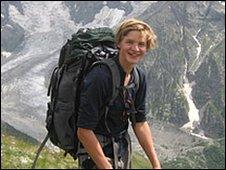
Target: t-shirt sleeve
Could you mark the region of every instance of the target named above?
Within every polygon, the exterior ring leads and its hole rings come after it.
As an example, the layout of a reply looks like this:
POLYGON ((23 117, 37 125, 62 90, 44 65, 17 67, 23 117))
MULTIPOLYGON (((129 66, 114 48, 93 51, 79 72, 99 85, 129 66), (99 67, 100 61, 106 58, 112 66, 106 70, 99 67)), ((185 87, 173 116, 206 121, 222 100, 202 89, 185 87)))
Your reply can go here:
POLYGON ((145 106, 146 98, 146 80, 145 75, 143 71, 139 70, 140 79, 139 88, 136 94, 135 103, 135 107, 137 112, 135 116, 136 118, 136 122, 143 122, 147 120, 146 117, 146 110, 145 106))
POLYGON ((94 130, 103 113, 103 107, 105 104, 107 98, 109 98, 109 94, 111 94, 110 87, 112 83, 111 82, 110 72, 107 67, 107 66, 102 65, 98 65, 93 68, 86 76, 83 81, 81 85, 80 101, 78 113, 77 126, 80 127, 89 129, 94 130), (105 67, 103 68, 100 67, 105 67))

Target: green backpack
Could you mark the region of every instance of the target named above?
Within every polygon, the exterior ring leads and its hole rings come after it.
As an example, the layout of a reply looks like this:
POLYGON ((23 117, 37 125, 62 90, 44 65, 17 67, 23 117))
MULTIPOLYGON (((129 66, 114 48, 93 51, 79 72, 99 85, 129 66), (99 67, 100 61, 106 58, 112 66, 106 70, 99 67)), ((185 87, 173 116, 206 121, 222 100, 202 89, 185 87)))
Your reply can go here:
MULTIPOLYGON (((94 65, 101 64, 105 64, 109 68, 112 75, 113 88, 112 91, 112 97, 108 103, 112 103, 117 96, 121 81, 117 64, 111 59, 118 55, 118 51, 115 47, 115 39, 113 31, 109 28, 105 27, 99 28, 82 28, 77 31, 77 33, 73 34, 71 39, 67 40, 66 44, 61 49, 58 65, 54 69, 51 77, 47 95, 50 96, 50 100, 47 104, 46 128, 48 132, 45 138, 38 149, 32 168, 35 168, 36 162, 41 151, 49 138, 51 143, 65 151, 65 157, 68 152, 76 161, 77 157, 78 141, 76 124, 80 98, 80 86, 83 79, 87 73, 91 70, 94 65)), ((107 111, 109 105, 105 107, 107 111)))

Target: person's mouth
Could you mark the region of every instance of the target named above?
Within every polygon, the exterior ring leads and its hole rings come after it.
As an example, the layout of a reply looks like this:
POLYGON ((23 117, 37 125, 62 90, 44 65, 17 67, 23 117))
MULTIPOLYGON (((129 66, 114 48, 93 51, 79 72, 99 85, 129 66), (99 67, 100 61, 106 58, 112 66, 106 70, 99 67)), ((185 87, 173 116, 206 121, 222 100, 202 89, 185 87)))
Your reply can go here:
POLYGON ((139 54, 133 53, 128 53, 130 57, 131 56, 133 58, 138 58, 139 56, 139 54))

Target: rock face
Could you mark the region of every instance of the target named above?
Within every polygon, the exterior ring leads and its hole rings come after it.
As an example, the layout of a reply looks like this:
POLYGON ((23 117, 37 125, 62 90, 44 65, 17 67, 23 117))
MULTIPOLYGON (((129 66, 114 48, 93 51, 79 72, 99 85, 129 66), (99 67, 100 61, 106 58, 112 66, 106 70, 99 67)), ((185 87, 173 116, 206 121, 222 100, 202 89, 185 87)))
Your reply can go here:
POLYGON ((225 97, 224 93, 225 85, 224 83, 225 77, 225 21, 224 17, 225 13, 224 6, 216 2, 161 2, 151 5, 140 17, 152 25, 158 36, 158 49, 151 51, 141 66, 146 68, 148 84, 148 106, 153 116, 165 121, 170 122, 180 127, 188 121, 188 116, 189 106, 184 94, 181 90, 185 82, 189 83, 192 87, 191 97, 194 103, 199 112, 199 120, 202 128, 205 132, 205 136, 217 138, 225 136, 225 97))
MULTIPOLYGON (((1 119, 21 131, 41 141, 46 133, 45 124, 46 104, 49 100, 46 95, 50 74, 58 60, 60 48, 79 27, 89 27, 108 26, 115 29, 118 23, 126 18, 134 17, 148 22, 155 32, 158 38, 158 47, 150 51, 139 66, 145 71, 147 82, 147 98, 146 102, 148 117, 155 122, 150 121, 157 145, 162 160, 171 157, 176 159, 180 152, 185 154, 197 144, 197 138, 191 137, 180 130, 184 130, 191 135, 198 135, 200 139, 212 138, 216 139, 225 137, 225 4, 218 1, 211 2, 207 1, 193 1, 189 2, 181 1, 121 1, 117 2, 105 1, 72 1, 48 1, 43 2, 35 1, 2 1, 1 7, 1 119), (176 136, 179 142, 170 147, 172 138, 176 136)), ((202 153, 203 148, 196 153, 202 153)))
POLYGON ((1 49, 6 50, 4 51, 12 52, 20 46, 21 46, 23 41, 24 41, 24 33, 25 33, 22 27, 17 23, 13 22, 10 18, 8 10, 9 8, 9 4, 15 4, 18 8, 18 10, 22 10, 20 3, 21 2, 14 2, 16 3, 11 2, 7 2, 3 1, 5 2, 1 2, 1 49))

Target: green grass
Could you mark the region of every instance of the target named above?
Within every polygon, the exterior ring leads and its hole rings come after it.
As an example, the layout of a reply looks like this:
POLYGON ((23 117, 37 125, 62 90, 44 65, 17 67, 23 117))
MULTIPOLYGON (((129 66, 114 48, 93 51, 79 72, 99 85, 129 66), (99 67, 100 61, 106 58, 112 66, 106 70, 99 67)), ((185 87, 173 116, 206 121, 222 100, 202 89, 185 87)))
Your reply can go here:
MULTIPOLYGON (((36 152, 39 146, 17 138, 8 134, 4 133, 5 134, 1 134, 1 168, 4 169, 30 169, 32 166, 32 164, 36 154, 36 152)), ((36 168, 44 169, 46 168, 51 169, 49 168, 64 169, 74 169, 77 165, 77 164, 70 156, 64 157, 62 152, 57 153, 49 149, 44 147, 40 155, 36 165, 36 168)))
MULTIPOLYGON (((24 138, 18 138, 18 136, 15 136, 11 134, 9 134, 5 131, 2 131, 1 136, 1 169, 31 169, 32 165, 33 162, 36 155, 36 152, 39 146, 40 145, 38 145, 32 141, 24 138)), ((38 159, 36 166, 37 169, 76 169, 77 167, 77 161, 74 161, 72 157, 68 156, 64 157, 64 152, 58 152, 51 150, 46 147, 44 147, 38 159)), ((145 158, 137 153, 134 153, 132 157, 132 168, 135 169, 139 169, 150 168, 150 164, 149 163, 145 158)))
POLYGON ((143 156, 136 152, 134 152, 132 156, 132 169, 150 169, 152 167, 147 159, 143 156))
MULTIPOLYGON (((5 127, 1 125, 1 169, 31 169, 34 160, 36 155, 36 152, 39 147, 39 143, 33 139, 19 132, 14 129, 10 129, 5 127)), ((162 168, 167 169, 188 169, 192 168, 199 169, 208 168, 212 169, 219 168, 217 169, 225 168, 225 153, 225 138, 217 140, 213 143, 204 142, 202 141, 198 144, 196 146, 205 148, 203 151, 195 151, 188 152, 184 155, 179 156, 172 160, 164 160, 161 162, 162 168)), ((74 161, 72 157, 68 156, 64 158, 64 151, 57 152, 44 147, 40 155, 35 168, 42 169, 77 169, 77 161, 74 161)), ((151 164, 146 158, 146 157, 137 152, 133 152, 132 157, 132 169, 148 169, 152 168, 151 164)))

